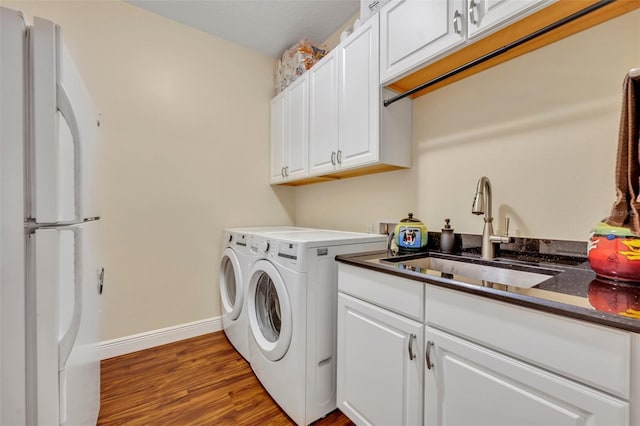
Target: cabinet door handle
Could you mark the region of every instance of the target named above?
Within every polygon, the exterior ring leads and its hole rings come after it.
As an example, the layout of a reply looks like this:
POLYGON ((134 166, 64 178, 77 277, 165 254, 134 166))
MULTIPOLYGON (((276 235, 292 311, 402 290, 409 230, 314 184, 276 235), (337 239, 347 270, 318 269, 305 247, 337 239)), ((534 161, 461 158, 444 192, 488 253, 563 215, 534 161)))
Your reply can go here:
POLYGON ((104 281, 105 270, 104 267, 103 267, 98 270, 98 294, 101 295, 102 295, 103 291, 104 281))
POLYGON ((285 168, 283 167, 281 167, 281 175, 284 179, 285 175, 285 170, 284 172, 285 168))
POLYGON ((336 152, 334 151, 332 151, 331 156, 331 161, 332 165, 336 166, 336 152))
POLYGON ((343 151, 339 150, 337 152, 337 161, 340 165, 342 162, 342 152, 343 151))
POLYGON ((415 341, 416 337, 416 335, 414 334, 410 334, 408 345, 409 358, 410 360, 414 360, 416 357, 416 356, 413 351, 413 342, 415 341))
POLYGON ((284 169, 285 177, 288 177, 289 175, 289 166, 285 166, 284 169))
POLYGON ((460 35, 462 31, 460 26, 461 14, 459 10, 456 10, 454 14, 453 21, 453 25, 454 31, 455 33, 460 35))
POLYGON ((431 348, 434 346, 434 342, 433 341, 429 341, 427 342, 426 351, 426 357, 425 355, 426 360, 426 364, 428 369, 430 369, 434 367, 435 365, 432 363, 430 355, 431 348))
POLYGON ((478 22, 478 18, 476 13, 478 8, 478 4, 475 0, 471 0, 469 6, 468 12, 469 16, 469 20, 472 24, 476 25, 478 22))

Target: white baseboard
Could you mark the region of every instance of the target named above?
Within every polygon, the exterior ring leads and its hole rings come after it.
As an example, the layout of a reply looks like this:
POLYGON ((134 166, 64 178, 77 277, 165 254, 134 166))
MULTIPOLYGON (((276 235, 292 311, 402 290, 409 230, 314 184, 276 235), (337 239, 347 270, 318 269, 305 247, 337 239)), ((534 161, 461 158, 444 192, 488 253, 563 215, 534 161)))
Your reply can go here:
POLYGON ((99 350, 100 350, 101 359, 105 359, 150 348, 161 345, 178 341, 222 330, 221 316, 211 318, 150 331, 101 342, 99 350))

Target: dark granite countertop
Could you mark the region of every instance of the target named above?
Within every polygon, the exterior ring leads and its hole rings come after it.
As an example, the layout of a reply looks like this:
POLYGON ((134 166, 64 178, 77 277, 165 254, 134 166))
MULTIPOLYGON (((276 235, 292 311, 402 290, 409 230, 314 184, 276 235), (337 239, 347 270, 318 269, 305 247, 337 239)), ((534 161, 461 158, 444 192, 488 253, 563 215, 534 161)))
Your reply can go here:
POLYGON ((640 284, 625 283, 599 279, 590 268, 586 258, 586 243, 548 240, 518 239, 512 244, 503 244, 494 261, 482 260, 479 254, 479 239, 472 235, 458 236, 458 251, 455 255, 441 253, 436 249, 439 235, 429 232, 430 244, 424 253, 414 253, 400 254, 391 258, 387 251, 336 256, 336 260, 344 263, 443 287, 461 291, 555 314, 634 332, 640 333, 640 284), (465 262, 545 274, 549 277, 533 287, 527 288, 488 282, 422 268, 414 261, 426 255, 437 259, 461 260, 465 262))

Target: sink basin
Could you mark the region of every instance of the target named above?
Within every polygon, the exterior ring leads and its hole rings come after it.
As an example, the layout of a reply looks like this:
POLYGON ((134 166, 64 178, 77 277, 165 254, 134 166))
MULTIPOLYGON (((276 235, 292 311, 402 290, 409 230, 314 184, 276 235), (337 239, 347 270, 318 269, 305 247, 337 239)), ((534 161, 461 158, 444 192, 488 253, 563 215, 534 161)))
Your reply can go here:
POLYGON ((382 259, 381 263, 394 263, 398 269, 413 271, 429 275, 480 285, 487 287, 501 288, 501 286, 513 286, 523 288, 532 288, 562 271, 552 269, 519 267, 515 269, 508 267, 492 266, 481 263, 476 263, 469 261, 444 258, 429 256, 424 257, 407 259, 395 258, 382 259))

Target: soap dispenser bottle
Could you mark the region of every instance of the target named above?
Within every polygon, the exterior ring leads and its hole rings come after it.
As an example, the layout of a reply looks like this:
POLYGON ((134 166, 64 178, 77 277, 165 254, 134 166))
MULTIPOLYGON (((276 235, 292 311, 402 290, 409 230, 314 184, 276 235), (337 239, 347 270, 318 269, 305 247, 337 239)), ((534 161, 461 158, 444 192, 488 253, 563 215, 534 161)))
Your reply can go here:
POLYGON ((441 252, 446 253, 453 253, 455 248, 455 241, 454 230, 451 226, 449 217, 445 219, 445 225, 443 229, 442 227, 440 238, 440 248, 441 252))

